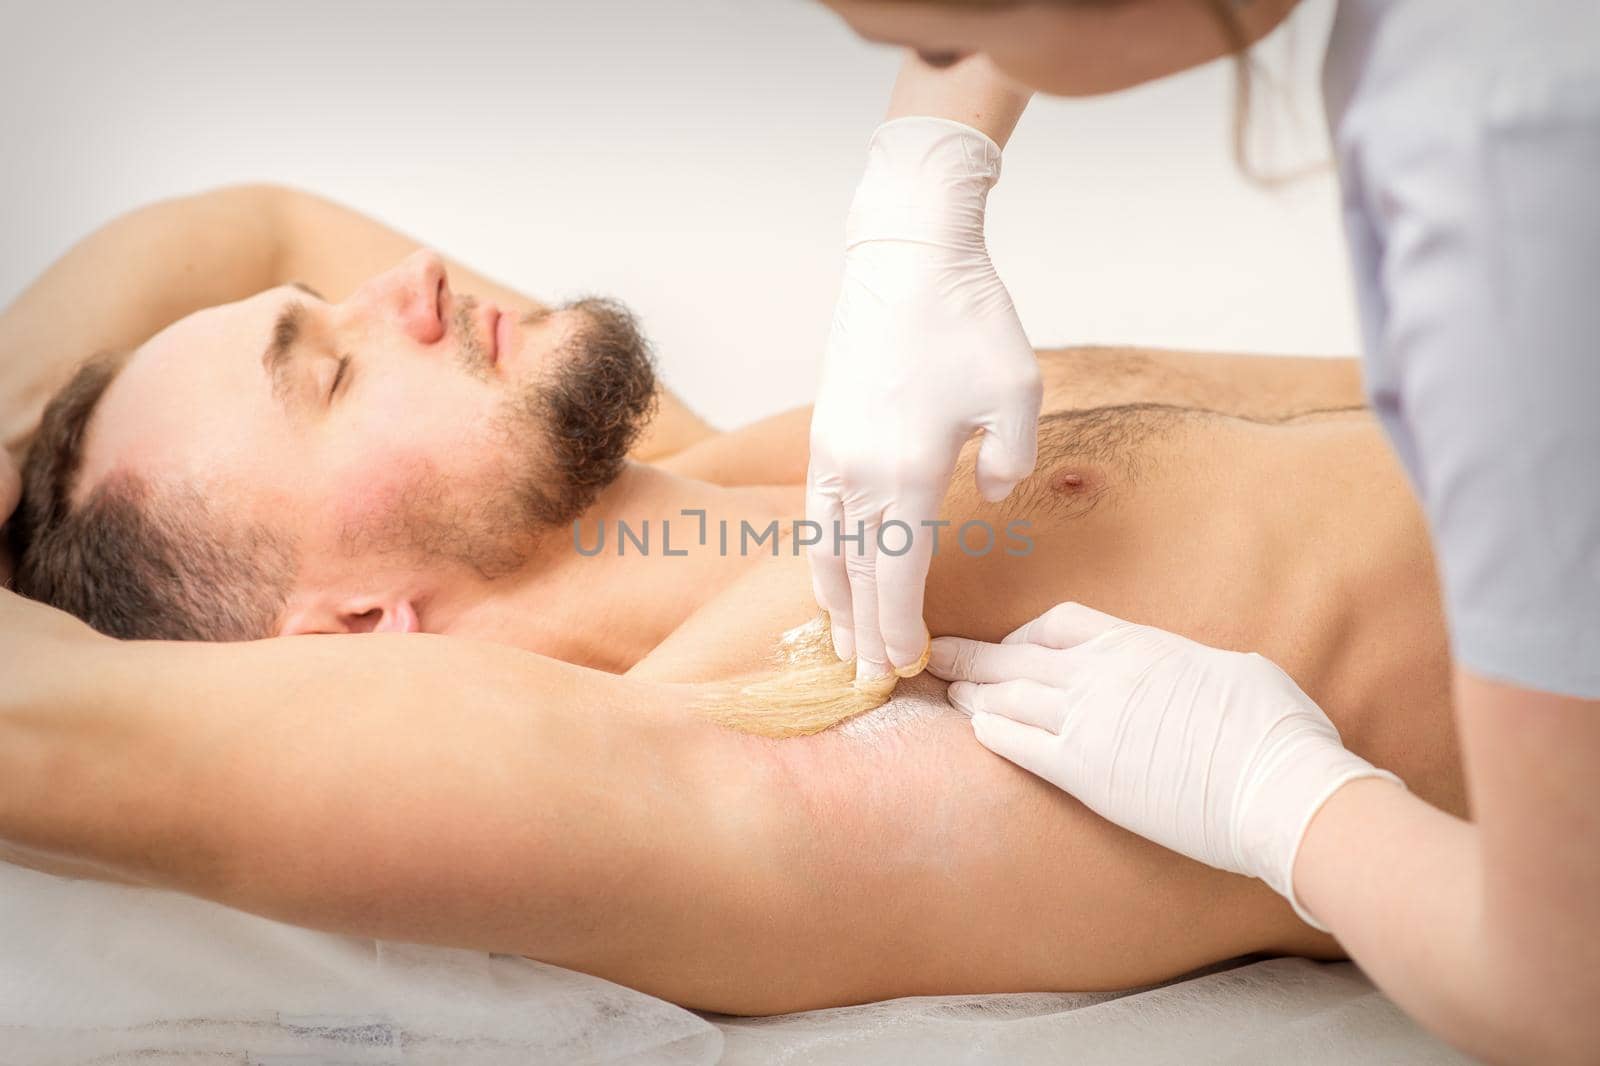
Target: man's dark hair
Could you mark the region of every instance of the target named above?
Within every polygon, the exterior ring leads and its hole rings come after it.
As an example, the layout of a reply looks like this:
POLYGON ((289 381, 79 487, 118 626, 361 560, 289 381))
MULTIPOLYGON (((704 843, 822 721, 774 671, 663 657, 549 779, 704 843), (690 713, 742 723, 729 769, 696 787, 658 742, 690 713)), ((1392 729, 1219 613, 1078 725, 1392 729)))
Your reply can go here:
POLYGON ((22 500, 3 530, 15 563, 14 591, 74 614, 98 630, 117 638, 224 641, 272 636, 284 606, 292 574, 293 549, 284 539, 261 527, 239 527, 218 521, 201 492, 191 487, 160 486, 125 471, 109 474, 75 510, 70 504, 81 466, 86 428, 101 397, 127 361, 127 353, 105 353, 87 360, 50 402, 24 462, 22 500))

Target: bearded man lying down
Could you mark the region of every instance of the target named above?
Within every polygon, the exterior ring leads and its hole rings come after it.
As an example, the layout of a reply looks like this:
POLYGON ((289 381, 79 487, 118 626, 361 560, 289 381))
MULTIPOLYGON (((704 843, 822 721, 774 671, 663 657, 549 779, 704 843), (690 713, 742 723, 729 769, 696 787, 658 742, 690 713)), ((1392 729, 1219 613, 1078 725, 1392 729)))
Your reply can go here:
MULTIPOLYGON (((25 499, 7 526, 19 592, 76 613, 99 630, 16 594, 0 596, 0 670, 19 681, 0 697, 0 835, 7 859, 54 872, 164 886, 281 920, 342 933, 515 953, 606 977, 691 1007, 737 1013, 779 1012, 916 994, 1125 988, 1247 953, 1340 954, 1263 884, 1196 864, 1125 832, 980 746, 931 678, 906 683, 888 704, 813 735, 774 739, 703 714, 818 616, 793 521, 802 515, 808 414, 804 409, 718 434, 655 385, 648 349, 627 311, 605 300, 547 309, 336 205, 290 190, 255 187, 158 204, 113 222, 60 260, 0 318, 0 416, 12 454, 26 456, 25 499)), ((958 471, 926 594, 930 632, 994 640, 1066 599, 1278 662, 1328 714, 1353 751, 1398 773, 1419 796, 1459 815, 1466 805, 1451 728, 1445 631, 1422 517, 1361 397, 1352 362, 1075 348, 1039 353, 1047 388, 1037 472, 1003 505, 982 503, 958 471)))

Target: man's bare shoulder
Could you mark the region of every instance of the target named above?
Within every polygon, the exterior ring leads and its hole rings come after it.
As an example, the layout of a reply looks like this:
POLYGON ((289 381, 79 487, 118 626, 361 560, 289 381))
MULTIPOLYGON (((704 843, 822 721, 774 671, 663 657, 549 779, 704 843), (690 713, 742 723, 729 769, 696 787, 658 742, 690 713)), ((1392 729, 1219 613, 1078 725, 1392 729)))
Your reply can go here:
POLYGON ((1220 353, 1123 346, 1079 346, 1040 351, 1039 356, 1045 387, 1045 411, 1150 403, 1197 408, 1250 417, 1274 417, 1303 410, 1360 407, 1364 402, 1357 359, 1220 353))

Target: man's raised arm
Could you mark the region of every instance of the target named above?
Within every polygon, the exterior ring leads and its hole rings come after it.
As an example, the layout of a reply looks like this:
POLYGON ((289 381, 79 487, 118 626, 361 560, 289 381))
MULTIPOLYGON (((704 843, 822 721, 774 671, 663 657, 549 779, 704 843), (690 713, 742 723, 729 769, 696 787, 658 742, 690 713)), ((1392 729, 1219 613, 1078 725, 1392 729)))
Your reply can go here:
POLYGON ((282 191, 269 186, 241 186, 155 203, 120 216, 77 243, 0 314, 0 439, 19 465, 47 402, 82 360, 100 351, 133 348, 172 322, 202 308, 237 300, 277 284, 282 191))
MULTIPOLYGON (((368 278, 388 268, 421 246, 418 242, 358 212, 299 190, 273 185, 243 185, 155 203, 116 218, 76 244, 0 314, 0 439, 19 465, 45 405, 83 359, 102 350, 134 348, 171 323, 202 308, 235 301, 289 281, 305 282, 332 299, 341 299, 368 278)), ((678 451, 715 432, 664 389, 658 415, 631 454, 646 461, 678 451)), ((542 305, 447 258, 446 263, 460 290, 485 296, 503 307, 529 311, 542 305)))
POLYGON ((681 711, 688 689, 602 674, 502 646, 427 636, 302 637, 245 644, 120 643, 100 636, 58 612, 0 593, 0 846, 62 859, 71 869, 182 891, 276 919, 333 932, 520 954, 602 975, 684 1003, 724 1010, 759 1007, 750 979, 751 943, 781 939, 784 915, 779 826, 762 821, 778 807, 767 743, 721 731, 681 711))

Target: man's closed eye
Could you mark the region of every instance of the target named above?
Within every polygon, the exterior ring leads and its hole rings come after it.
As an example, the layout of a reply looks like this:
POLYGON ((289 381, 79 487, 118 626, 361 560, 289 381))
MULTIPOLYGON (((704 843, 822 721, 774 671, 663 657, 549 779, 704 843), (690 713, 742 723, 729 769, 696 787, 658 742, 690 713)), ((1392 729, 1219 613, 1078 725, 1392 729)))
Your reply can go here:
POLYGON ((337 395, 341 386, 347 384, 351 376, 350 371, 353 358, 348 354, 344 354, 337 361, 336 368, 327 391, 327 399, 330 404, 337 395))

